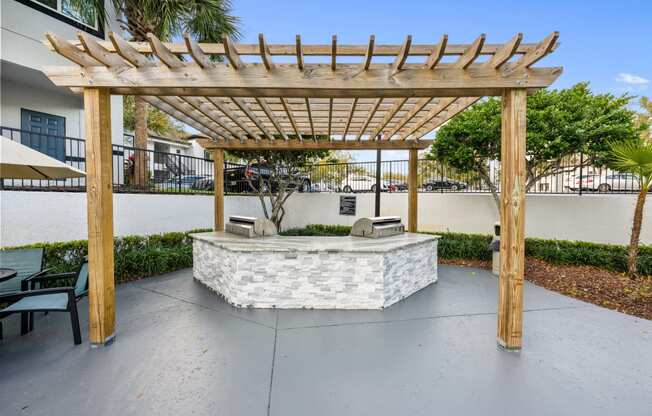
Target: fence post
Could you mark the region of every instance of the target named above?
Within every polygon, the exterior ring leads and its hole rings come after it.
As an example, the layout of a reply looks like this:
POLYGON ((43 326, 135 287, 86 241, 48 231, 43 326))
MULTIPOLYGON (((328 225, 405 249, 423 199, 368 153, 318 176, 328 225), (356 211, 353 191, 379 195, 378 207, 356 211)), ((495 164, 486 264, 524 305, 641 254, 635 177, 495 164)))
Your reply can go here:
POLYGON ((182 175, 181 162, 181 158, 180 154, 177 154, 177 158, 178 174, 178 182, 177 186, 178 188, 178 192, 181 192, 182 175))
POLYGON ((583 153, 582 151, 580 154, 580 162, 579 187, 579 196, 582 196, 582 186, 583 168, 583 162, 584 158, 583 153))

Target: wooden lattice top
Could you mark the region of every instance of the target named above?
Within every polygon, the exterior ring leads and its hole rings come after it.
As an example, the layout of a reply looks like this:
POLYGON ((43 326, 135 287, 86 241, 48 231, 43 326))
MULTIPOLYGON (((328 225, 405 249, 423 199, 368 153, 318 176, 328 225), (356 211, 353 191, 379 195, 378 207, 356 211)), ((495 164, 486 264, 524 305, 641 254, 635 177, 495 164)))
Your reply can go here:
POLYGON ((56 85, 73 88, 109 88, 112 94, 141 95, 146 101, 177 119, 195 128, 210 139, 201 142, 207 148, 332 148, 355 149, 394 148, 423 148, 431 144, 422 137, 484 96, 500 95, 505 89, 524 88, 530 91, 547 87, 561 74, 561 68, 532 68, 534 64, 557 48, 558 33, 554 32, 539 43, 523 44, 519 33, 505 44, 486 44, 484 33, 469 45, 449 44, 445 34, 437 44, 413 44, 409 35, 402 45, 376 45, 372 35, 367 45, 339 45, 334 35, 330 44, 303 45, 298 34, 294 45, 267 44, 261 33, 258 44, 235 44, 226 36, 221 44, 199 44, 186 35, 183 43, 163 43, 152 34, 147 35, 149 42, 127 42, 115 33, 109 33, 110 42, 99 41, 80 31, 77 41, 66 41, 52 34, 46 34, 46 45, 79 66, 48 67, 43 71, 56 85), (313 140, 317 135, 328 139, 313 140))

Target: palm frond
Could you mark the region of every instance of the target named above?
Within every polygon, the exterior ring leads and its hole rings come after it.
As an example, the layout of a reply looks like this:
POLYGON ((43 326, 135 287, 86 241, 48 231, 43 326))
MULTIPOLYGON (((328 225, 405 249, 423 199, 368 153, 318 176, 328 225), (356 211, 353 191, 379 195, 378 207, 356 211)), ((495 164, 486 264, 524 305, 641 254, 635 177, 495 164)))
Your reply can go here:
POLYGON ((633 173, 639 176, 644 182, 648 182, 652 177, 652 142, 639 138, 624 141, 610 143, 611 156, 608 162, 609 167, 617 171, 633 173))

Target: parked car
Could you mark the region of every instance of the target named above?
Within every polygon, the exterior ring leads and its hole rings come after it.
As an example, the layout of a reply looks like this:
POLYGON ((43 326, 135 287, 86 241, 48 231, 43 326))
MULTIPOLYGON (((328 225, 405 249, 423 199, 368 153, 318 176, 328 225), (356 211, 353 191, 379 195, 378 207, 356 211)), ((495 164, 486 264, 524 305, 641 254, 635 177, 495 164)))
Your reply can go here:
POLYGON ((467 189, 467 183, 447 178, 439 178, 437 179, 428 179, 424 182, 422 186, 426 191, 445 190, 457 191, 460 190, 467 189))
MULTIPOLYGON (((354 174, 350 175, 341 182, 341 186, 339 188, 343 192, 347 193, 358 192, 376 192, 376 178, 372 176, 354 174)), ((385 180, 381 180, 381 192, 385 192, 389 190, 390 184, 385 180)))
POLYGON ((394 179, 388 179, 387 182, 390 189, 390 191, 407 191, 408 189, 408 184, 405 182, 400 180, 394 179))
POLYGON ((591 175, 583 175, 580 181, 579 177, 574 179, 569 187, 572 192, 580 189, 584 191, 602 192, 619 191, 636 191, 640 190, 640 184, 638 178, 630 173, 611 173, 613 174, 591 175))
POLYGON ((312 184, 311 191, 314 192, 334 192, 334 189, 332 185, 326 182, 322 181, 315 183, 312 184))
MULTIPOLYGON (((268 166, 261 166, 254 164, 243 166, 239 166, 225 169, 224 173, 225 183, 225 192, 253 192, 249 183, 251 179, 252 186, 257 189, 261 175, 265 185, 270 184, 272 188, 273 192, 277 190, 278 183, 272 180, 270 183, 270 179, 272 175, 272 169, 268 166)), ((301 175, 298 191, 303 192, 311 190, 311 182, 309 177, 305 175, 301 175)), ((281 167, 279 172, 281 177, 287 177, 287 171, 281 167)), ((293 183, 290 187, 296 186, 293 183)))
POLYGON ((209 178, 208 175, 182 175, 179 177, 173 177, 163 181, 159 183, 157 187, 165 189, 180 189, 184 190, 191 189, 195 189, 193 187, 196 182, 204 180, 209 178))

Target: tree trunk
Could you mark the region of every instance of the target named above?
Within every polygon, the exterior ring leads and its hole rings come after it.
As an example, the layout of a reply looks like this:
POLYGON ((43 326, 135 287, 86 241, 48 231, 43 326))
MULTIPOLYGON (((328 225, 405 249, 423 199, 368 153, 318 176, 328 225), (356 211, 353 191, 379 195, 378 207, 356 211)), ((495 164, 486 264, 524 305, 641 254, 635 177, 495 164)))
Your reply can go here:
POLYGON ((637 274, 637 259, 639 247, 639 241, 643 218, 643 210, 648 190, 647 186, 642 186, 639 194, 637 200, 634 214, 633 223, 629 246, 628 263, 628 276, 633 279, 637 274))
POLYGON ((149 176, 147 162, 147 151, 142 149, 147 149, 148 129, 147 121, 148 105, 140 96, 135 96, 135 110, 134 147, 136 148, 134 156, 134 184, 142 187, 147 185, 149 176))
POLYGON ((497 189, 495 185, 492 181, 488 171, 483 168, 479 168, 478 172, 486 186, 489 187, 492 196, 498 213, 498 218, 500 215, 500 211, 501 207, 499 194, 497 189))

